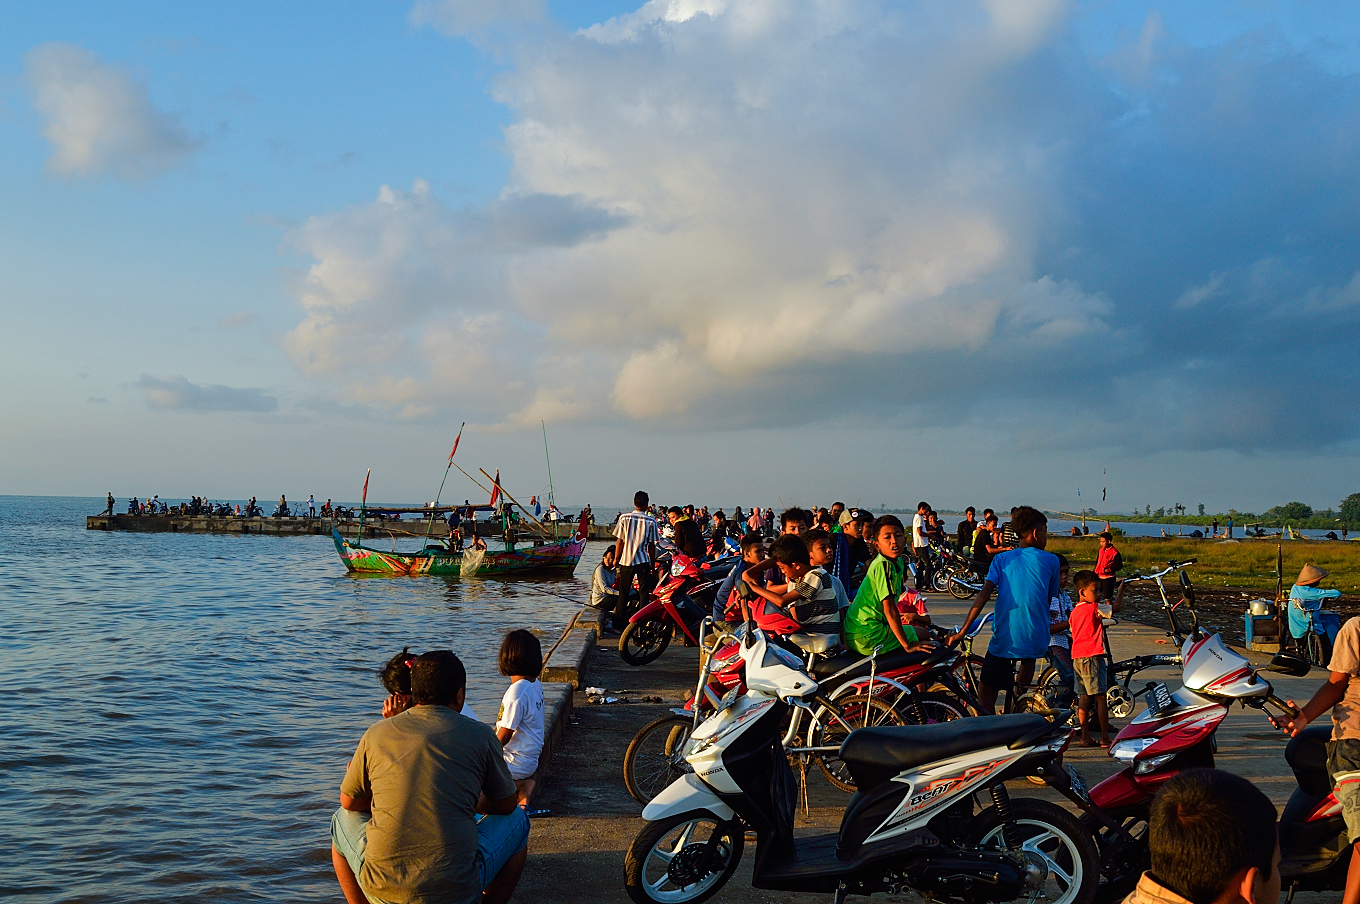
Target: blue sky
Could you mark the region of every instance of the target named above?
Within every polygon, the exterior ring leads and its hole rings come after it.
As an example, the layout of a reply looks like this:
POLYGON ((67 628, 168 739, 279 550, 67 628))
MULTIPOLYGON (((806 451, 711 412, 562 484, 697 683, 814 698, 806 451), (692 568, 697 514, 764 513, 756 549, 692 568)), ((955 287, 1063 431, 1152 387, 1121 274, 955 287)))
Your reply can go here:
POLYGON ((616 505, 644 485, 658 497, 732 503, 847 500, 1068 507, 1110 483, 1110 509, 1182 504, 1256 509, 1297 498, 1323 508, 1354 491, 1360 422, 1353 399, 1360 306, 1358 15, 1349 5, 1306 3, 989 2, 950 4, 672 0, 650 4, 426 1, 362 4, 50 4, 7 13, 0 34, 0 306, 7 324, 0 493, 353 496, 367 466, 385 499, 428 497, 459 422, 469 421, 462 455, 535 491, 544 480, 539 422, 547 420, 560 499, 616 505))

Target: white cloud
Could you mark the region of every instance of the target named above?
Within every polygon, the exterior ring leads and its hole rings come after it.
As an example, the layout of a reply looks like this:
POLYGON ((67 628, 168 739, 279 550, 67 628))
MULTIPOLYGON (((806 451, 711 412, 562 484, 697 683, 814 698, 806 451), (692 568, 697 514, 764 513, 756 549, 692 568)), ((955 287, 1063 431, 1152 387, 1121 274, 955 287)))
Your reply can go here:
POLYGON ((199 144, 188 133, 178 116, 158 109, 152 104, 146 86, 136 81, 124 68, 107 63, 86 49, 71 44, 51 43, 38 46, 25 54, 25 75, 34 109, 46 119, 42 132, 53 150, 48 162, 49 171, 61 176, 91 176, 107 171, 129 178, 145 177, 174 167, 193 154, 199 144))
MULTIPOLYGON (((415 416, 476 404, 480 418, 511 424, 541 419, 764 425, 926 405, 957 422, 983 397, 1003 397, 1015 413, 1101 405, 1145 388, 1150 406, 1192 359, 1202 367, 1185 418, 1211 403, 1227 361, 1253 349, 1252 320, 1324 287, 1338 310, 1352 297, 1353 257, 1343 252, 1356 206, 1346 150, 1360 132, 1346 86, 1300 59, 1254 43, 1191 51, 1151 16, 1130 47, 1090 60, 1075 45, 1070 2, 911 5, 837 0, 651 0, 634 12, 573 34, 540 34, 493 88, 514 117, 504 136, 512 170, 502 197, 482 209, 452 210, 419 181, 408 192, 384 187, 374 202, 315 217, 289 236, 289 245, 315 258, 301 291, 305 314, 286 346, 304 373, 335 382, 343 399, 415 416), (1294 199, 1318 195, 1331 204, 1320 244, 1340 265, 1309 255, 1297 235, 1313 227, 1294 199), (1232 323, 1203 323, 1219 309, 1203 301, 1230 292, 1250 308, 1232 323), (1336 109, 1312 114, 1270 85, 1301 84, 1336 109), (1120 363, 1128 373, 1089 379, 1091 360, 1120 363), (1322 159, 1311 150, 1319 134, 1333 153, 1322 159), (1110 79, 1142 77, 1136 93, 1110 79), (1268 178, 1287 163, 1288 185, 1268 178)), ((1232 377, 1246 395, 1256 375, 1232 377)))

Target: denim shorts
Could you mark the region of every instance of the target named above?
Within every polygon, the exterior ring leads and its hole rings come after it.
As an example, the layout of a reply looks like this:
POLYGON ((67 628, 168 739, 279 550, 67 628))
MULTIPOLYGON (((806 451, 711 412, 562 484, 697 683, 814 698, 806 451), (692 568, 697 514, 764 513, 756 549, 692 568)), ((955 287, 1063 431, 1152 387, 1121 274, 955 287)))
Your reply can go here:
POLYGON ((1077 692, 1082 696, 1096 697, 1104 695, 1108 688, 1106 662, 1105 656, 1097 656, 1073 659, 1072 663, 1076 684, 1077 692))
MULTIPOLYGON (((529 820, 525 810, 517 805, 511 814, 500 816, 477 815, 478 845, 475 858, 482 888, 486 888, 513 855, 526 847, 530 828, 529 820)), ((331 822, 331 837, 333 846, 345 859, 357 878, 362 868, 366 843, 366 828, 370 815, 340 808, 333 814, 331 822)), ((387 904, 366 891, 370 904, 387 904)))

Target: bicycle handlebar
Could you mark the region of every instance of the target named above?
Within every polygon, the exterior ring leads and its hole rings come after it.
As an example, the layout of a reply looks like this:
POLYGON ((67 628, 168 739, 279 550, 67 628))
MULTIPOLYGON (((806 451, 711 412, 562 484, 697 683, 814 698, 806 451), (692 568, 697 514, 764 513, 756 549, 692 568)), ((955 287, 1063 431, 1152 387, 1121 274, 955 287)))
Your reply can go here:
POLYGON ((1131 575, 1123 579, 1124 582, 1130 582, 1152 580, 1163 577, 1172 572, 1197 564, 1197 559, 1193 558, 1182 562, 1168 561, 1167 567, 1157 572, 1146 574, 1137 574, 1131 575))

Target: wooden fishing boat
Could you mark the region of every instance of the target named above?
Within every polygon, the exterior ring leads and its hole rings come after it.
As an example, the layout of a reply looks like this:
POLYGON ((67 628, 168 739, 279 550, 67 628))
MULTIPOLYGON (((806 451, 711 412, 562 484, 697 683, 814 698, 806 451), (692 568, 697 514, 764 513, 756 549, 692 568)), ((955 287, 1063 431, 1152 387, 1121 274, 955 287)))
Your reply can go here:
MULTIPOLYGON (((337 552, 350 573, 398 576, 432 575, 441 576, 462 576, 464 558, 471 550, 454 551, 441 546, 429 546, 414 552, 386 552, 363 546, 361 541, 347 541, 336 529, 332 531, 337 552)), ((584 517, 575 534, 566 540, 520 543, 509 549, 487 549, 473 574, 480 576, 525 573, 554 573, 567 576, 573 572, 584 550, 587 525, 584 517)))

